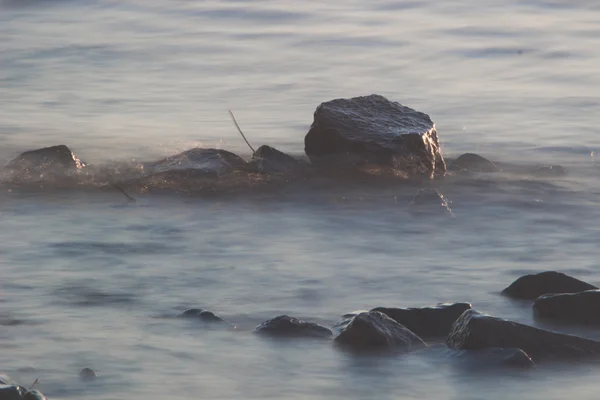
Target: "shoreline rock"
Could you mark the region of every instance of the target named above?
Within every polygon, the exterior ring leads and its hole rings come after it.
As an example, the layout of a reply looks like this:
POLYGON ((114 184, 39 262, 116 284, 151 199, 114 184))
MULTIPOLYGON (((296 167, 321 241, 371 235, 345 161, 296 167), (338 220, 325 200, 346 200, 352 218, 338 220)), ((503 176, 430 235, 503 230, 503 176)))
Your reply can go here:
POLYGON ((600 290, 590 290, 576 293, 545 294, 537 298, 533 305, 533 309, 537 316, 560 321, 593 325, 600 325, 600 290))
POLYGON ((512 298, 521 299, 534 300, 545 294, 554 293, 575 293, 590 290, 598 289, 597 287, 562 273, 554 271, 548 271, 532 275, 526 275, 519 278, 501 292, 504 295, 512 298))
POLYGON ((288 338, 293 337, 297 337, 326 338, 332 336, 332 332, 330 329, 320 325, 284 315, 282 315, 266 321, 257 326, 254 331, 257 334, 274 337, 284 337, 288 338))

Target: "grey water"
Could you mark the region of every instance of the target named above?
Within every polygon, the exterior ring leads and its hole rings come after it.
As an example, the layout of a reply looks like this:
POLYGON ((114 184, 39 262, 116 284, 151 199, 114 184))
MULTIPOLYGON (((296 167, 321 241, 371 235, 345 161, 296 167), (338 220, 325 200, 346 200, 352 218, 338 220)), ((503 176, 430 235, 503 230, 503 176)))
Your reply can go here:
POLYGON ((254 325, 283 313, 331 326, 346 312, 380 306, 403 307, 462 301, 493 315, 600 340, 600 330, 571 326, 546 326, 533 319, 530 303, 504 299, 498 292, 523 273, 555 269, 599 285, 600 206, 599 151, 600 89, 600 6, 594 1, 396 1, 218 1, 0 0, 0 161, 4 164, 24 150, 64 143, 86 162, 110 166, 118 176, 120 166, 163 157, 197 146, 222 148, 249 155, 226 110, 232 109, 250 141, 301 155, 315 106, 330 99, 377 93, 429 114, 435 122, 445 155, 451 158, 469 150, 507 166, 503 173, 453 177, 422 183, 395 181, 383 186, 361 182, 317 189, 297 187, 247 196, 206 197, 165 192, 136 192, 137 203, 128 203, 120 193, 93 186, 63 188, 43 184, 20 191, 0 184, 0 370, 27 385, 39 378, 41 391, 53 399, 363 399, 367 398, 446 399, 596 399, 600 364, 546 362, 529 371, 472 367, 435 350, 391 357, 350 355, 321 340, 266 340, 251 334, 254 325), (435 187, 450 200, 453 216, 414 214, 408 204, 421 187, 435 187), (191 307, 207 308, 234 324, 236 329, 209 328, 174 316, 191 307), (530 172, 542 165, 562 165, 567 175, 543 178, 530 172), (80 382, 77 371, 88 366, 99 374, 95 382, 80 382))

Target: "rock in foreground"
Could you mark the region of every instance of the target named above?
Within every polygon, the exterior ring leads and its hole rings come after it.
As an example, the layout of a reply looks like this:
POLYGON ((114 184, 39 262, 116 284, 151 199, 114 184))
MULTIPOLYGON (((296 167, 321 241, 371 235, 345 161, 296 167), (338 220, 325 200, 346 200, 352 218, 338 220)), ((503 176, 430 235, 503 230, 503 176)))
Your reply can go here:
POLYGON ((339 344, 354 350, 364 351, 365 350, 394 349, 404 351, 409 351, 421 347, 427 347, 426 343, 414 333, 408 329, 382 313, 377 311, 370 311, 361 313, 336 325, 337 333, 334 341, 339 344))
POLYGON ((588 290, 599 289, 592 285, 569 276, 555 271, 548 271, 532 275, 526 275, 518 279, 501 292, 503 294, 512 298, 533 300, 544 294, 555 293, 575 293, 588 290))
POLYGON ((55 146, 24 152, 8 164, 7 168, 14 170, 32 171, 60 169, 67 170, 76 170, 85 167, 85 164, 77 157, 73 153, 66 145, 59 145, 55 146))
POLYGON ((314 165, 343 164, 372 164, 392 166, 411 173, 431 175, 445 173, 446 169, 435 127, 429 116, 378 95, 370 95, 346 99, 338 99, 323 103, 318 106, 314 114, 314 120, 305 138, 305 151, 314 165))
POLYGON ((533 358, 560 357, 578 357, 596 355, 600 355, 600 342, 575 336, 557 333, 506 320, 489 316, 483 315, 474 310, 467 310, 454 324, 452 330, 447 339, 447 345, 452 348, 459 349, 476 350, 494 347, 521 349, 533 358))
POLYGON ((600 324, 600 290, 590 290, 577 293, 559 294, 548 294, 540 296, 534 303, 533 308, 537 315, 541 317, 563 321, 585 324, 600 324))
POLYGON ((434 307, 412 308, 387 308, 381 307, 371 310, 383 313, 416 334, 421 337, 447 337, 451 329, 453 324, 466 310, 471 309, 471 304, 467 303, 455 303, 451 304, 440 304, 434 307))
POLYGON ((322 338, 329 337, 333 334, 331 330, 318 324, 308 322, 284 315, 282 315, 266 321, 255 328, 255 333, 268 336, 283 337, 313 337, 322 338))

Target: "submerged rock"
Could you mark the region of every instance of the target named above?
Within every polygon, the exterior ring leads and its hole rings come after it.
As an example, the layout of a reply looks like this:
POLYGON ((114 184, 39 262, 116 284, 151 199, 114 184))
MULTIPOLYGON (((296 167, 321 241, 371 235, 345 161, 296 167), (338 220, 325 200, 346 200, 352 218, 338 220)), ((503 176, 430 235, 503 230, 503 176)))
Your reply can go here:
POLYGON ((184 318, 190 318, 197 319, 204 322, 208 322, 225 323, 226 321, 213 313, 209 311, 196 308, 186 310, 186 311, 179 315, 179 317, 184 318))
POLYGON ((194 148, 166 158, 157 162, 150 164, 150 168, 156 172, 160 172, 182 170, 198 170, 208 174, 221 174, 245 168, 246 164, 245 160, 233 153, 221 149, 205 148, 194 148))
POLYGON ((452 348, 458 349, 475 350, 496 347, 521 349, 533 358, 556 357, 577 357, 595 355, 600 355, 600 342, 580 337, 553 332, 514 322, 481 314, 474 310, 466 310, 454 324, 452 330, 447 339, 447 345, 452 348))
POLYGON ((82 381, 90 381, 95 380, 97 376, 95 372, 95 371, 90 368, 84 368, 79 372, 79 376, 82 381))
POLYGON ((421 347, 427 347, 426 343, 418 336, 407 328, 380 312, 376 311, 370 311, 361 313, 349 319, 342 321, 336 325, 336 335, 334 339, 336 343, 355 350, 397 349, 404 351, 409 351, 421 347))
POLYGON ((592 285, 569 276, 555 271, 547 271, 538 274, 522 276, 502 291, 502 294, 513 298, 522 299, 528 299, 532 300, 537 298, 542 295, 552 293, 575 293, 588 290, 599 289, 592 285))
POLYGON ((371 95, 346 99, 337 99, 323 103, 318 106, 314 114, 314 120, 305 138, 305 151, 313 164, 323 166, 334 164, 374 164, 392 166, 411 173, 431 175, 444 174, 446 169, 435 127, 429 116, 378 95, 371 95))
POLYGON ((255 333, 268 336, 285 337, 313 337, 322 338, 329 337, 333 334, 331 330, 318 324, 308 322, 284 315, 282 315, 266 321, 255 328, 255 333))
POLYGON ((25 152, 10 162, 6 168, 13 170, 34 171, 59 169, 68 170, 76 170, 84 168, 86 165, 77 157, 73 153, 66 145, 59 145, 48 147, 25 152))
POLYGON ((466 310, 471 309, 471 304, 467 303, 454 303, 452 304, 439 304, 433 307, 413 308, 387 308, 381 307, 375 308, 371 311, 377 311, 383 313, 416 334, 421 337, 445 337, 449 334, 453 324, 466 310))
POLYGON ((297 159, 274 148, 266 145, 263 145, 258 148, 253 155, 249 164, 251 169, 255 169, 258 173, 274 173, 287 174, 305 171, 310 167, 307 163, 301 160, 297 159))
POLYGON ((460 156, 450 165, 449 169, 455 171, 464 171, 476 173, 487 173, 500 171, 500 169, 491 161, 479 155, 472 153, 465 153, 460 156))
POLYGON ((537 315, 541 317, 563 321, 585 324, 600 324, 600 290, 590 290, 577 293, 547 294, 540 296, 534 303, 533 308, 537 315))
POLYGON ((486 349, 472 350, 464 350, 448 349, 448 351, 452 351, 451 358, 458 359, 467 363, 474 368, 484 367, 503 366, 523 368, 528 368, 534 366, 534 363, 527 353, 520 349, 514 348, 484 348, 486 349))
POLYGON ((424 214, 437 215, 442 214, 452 216, 454 215, 449 205, 449 200, 437 190, 432 188, 421 189, 417 192, 409 205, 410 212, 417 214, 424 214))

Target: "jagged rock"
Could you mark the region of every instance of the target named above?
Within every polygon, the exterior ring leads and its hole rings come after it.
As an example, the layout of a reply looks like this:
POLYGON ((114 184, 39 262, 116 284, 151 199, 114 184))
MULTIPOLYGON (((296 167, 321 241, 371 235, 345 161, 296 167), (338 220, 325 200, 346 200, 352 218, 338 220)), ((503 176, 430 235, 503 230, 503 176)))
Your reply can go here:
POLYGON ((383 313, 408 329, 420 337, 445 337, 449 334, 453 324, 466 310, 471 309, 471 304, 467 303, 454 303, 452 304, 439 304, 433 307, 413 308, 387 308, 381 307, 375 308, 371 311, 377 311, 383 313))
POLYGON ((600 355, 600 342, 580 337, 553 332, 510 321, 481 314, 474 310, 466 310, 453 325, 452 330, 447 339, 447 346, 457 349, 476 350, 494 347, 513 348, 521 349, 534 359, 548 357, 576 357, 596 355, 600 355))
POLYGON ((233 153, 221 149, 203 148, 194 148, 169 157, 149 165, 150 169, 154 172, 159 172, 183 170, 199 170, 209 174, 220 174, 246 168, 246 161, 233 153))
POLYGON ((213 322, 222 323, 227 322, 210 311, 194 308, 186 311, 179 315, 179 317, 186 318, 190 318, 197 319, 204 322, 213 322))
POLYGON ((501 171, 492 161, 473 153, 465 153, 460 156, 450 165, 449 169, 455 171, 465 171, 477 173, 481 172, 485 173, 501 171))
POLYGON ((380 95, 370 95, 346 99, 337 99, 323 103, 318 106, 314 114, 314 120, 305 138, 305 151, 313 164, 321 166, 335 164, 375 164, 395 167, 412 173, 431 175, 445 173, 446 168, 434 124, 428 115, 391 101, 380 95))
POLYGON ((519 278, 508 287, 503 290, 502 294, 513 298, 533 300, 544 294, 555 293, 575 293, 588 290, 599 289, 592 285, 569 276, 555 271, 547 271, 533 275, 526 275, 519 278))
POLYGON ((310 166, 305 162, 295 158, 276 149, 267 145, 263 145, 256 150, 252 157, 252 161, 250 161, 251 168, 261 173, 291 173, 304 171, 310 166))
POLYGON ((441 215, 439 214, 454 216, 454 215, 449 205, 449 200, 437 190, 432 188, 425 189, 419 189, 409 205, 409 209, 411 213, 418 214, 441 215))
POLYGON ((342 321, 335 326, 336 334, 334 341, 338 344, 356 350, 397 349, 397 350, 408 351, 421 347, 427 347, 426 343, 414 333, 379 311, 370 311, 361 313, 351 318, 342 321))
POLYGON ((314 337, 323 338, 331 336, 332 334, 331 330, 317 324, 308 322, 284 315, 282 315, 266 321, 255 328, 255 333, 263 335, 281 337, 314 337))
POLYGON ((66 145, 59 145, 48 147, 25 152, 10 162, 7 166, 8 169, 19 171, 38 171, 62 169, 65 170, 76 170, 85 167, 85 164, 77 157, 73 153, 66 145))
POLYGON ((563 321, 586 324, 600 324, 600 290, 590 290, 577 293, 561 294, 546 294, 539 297, 534 303, 533 308, 537 315, 541 317, 563 321))
POLYGON ((95 380, 97 376, 95 372, 95 371, 90 368, 84 368, 79 372, 79 376, 82 381, 90 381, 95 380))

